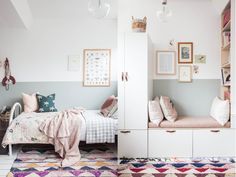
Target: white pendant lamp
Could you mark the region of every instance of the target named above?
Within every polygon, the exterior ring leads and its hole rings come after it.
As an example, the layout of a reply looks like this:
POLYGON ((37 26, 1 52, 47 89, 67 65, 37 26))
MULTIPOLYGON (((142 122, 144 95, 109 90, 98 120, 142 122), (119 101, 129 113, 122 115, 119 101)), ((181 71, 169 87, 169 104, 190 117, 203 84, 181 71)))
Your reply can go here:
POLYGON ((172 12, 167 5, 167 0, 163 0, 162 5, 162 9, 157 11, 157 14, 156 12, 158 19, 162 22, 167 22, 170 17, 172 16, 172 12))
POLYGON ((105 0, 89 0, 88 5, 88 10, 92 16, 98 19, 101 19, 107 16, 108 16, 108 15, 110 11, 110 4, 109 4, 105 2, 103 1, 105 0))

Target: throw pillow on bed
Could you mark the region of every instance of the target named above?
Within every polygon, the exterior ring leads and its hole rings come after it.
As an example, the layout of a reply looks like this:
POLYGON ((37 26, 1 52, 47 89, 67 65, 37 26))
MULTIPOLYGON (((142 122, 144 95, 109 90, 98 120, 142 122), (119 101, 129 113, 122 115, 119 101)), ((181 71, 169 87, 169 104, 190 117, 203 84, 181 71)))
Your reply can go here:
POLYGON ((176 120, 178 115, 176 110, 174 106, 169 97, 163 96, 161 96, 160 100, 160 104, 163 112, 164 114, 164 116, 168 121, 173 122, 176 120))
POLYGON ((160 102, 158 97, 157 96, 154 100, 150 101, 149 102, 149 107, 148 105, 149 113, 149 117, 150 121, 158 126, 159 126, 159 125, 164 118, 163 113, 161 109, 160 102))
POLYGON ((55 94, 48 95, 47 97, 39 94, 36 94, 38 100, 39 108, 38 112, 55 112, 58 110, 55 107, 55 94))
POLYGON ((24 108, 24 112, 28 113, 37 111, 39 106, 38 105, 37 96, 36 98, 36 93, 31 94, 33 95, 27 95, 29 94, 22 93, 22 97, 24 108))
POLYGON ((210 116, 212 117, 220 124, 223 126, 229 121, 229 117, 230 107, 229 100, 222 100, 217 97, 213 100, 213 102, 211 107, 210 116))
POLYGON ((116 111, 114 111, 114 109, 116 110, 117 105, 118 101, 118 99, 113 95, 108 98, 106 100, 101 107, 100 111, 103 116, 106 117, 111 116, 111 112, 112 110, 114 114, 116 111))

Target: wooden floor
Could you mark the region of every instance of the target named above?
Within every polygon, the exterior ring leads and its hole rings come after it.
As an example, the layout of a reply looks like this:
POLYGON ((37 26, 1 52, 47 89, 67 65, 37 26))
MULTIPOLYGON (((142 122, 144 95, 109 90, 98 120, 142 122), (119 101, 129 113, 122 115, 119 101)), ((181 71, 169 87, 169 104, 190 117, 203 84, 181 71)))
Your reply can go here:
POLYGON ((20 147, 14 146, 16 147, 12 146, 14 147, 13 150, 13 155, 11 157, 7 155, 0 155, 0 177, 6 177, 8 173, 9 171, 10 173, 10 169, 13 163, 16 158, 16 156, 19 151, 20 147))

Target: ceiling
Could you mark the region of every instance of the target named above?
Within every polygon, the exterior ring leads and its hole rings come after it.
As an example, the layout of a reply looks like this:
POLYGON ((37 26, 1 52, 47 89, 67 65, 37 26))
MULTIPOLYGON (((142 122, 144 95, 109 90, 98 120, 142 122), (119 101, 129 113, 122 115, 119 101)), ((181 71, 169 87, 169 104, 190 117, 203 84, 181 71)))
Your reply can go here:
MULTIPOLYGON (((28 0, 29 5, 33 16, 33 18, 68 18, 72 19, 77 18, 83 18, 89 15, 87 10, 88 0, 28 0)), ((112 19, 117 17, 117 1, 119 0, 104 0, 107 2, 111 5, 111 10, 109 16, 106 18, 112 18, 112 19)))

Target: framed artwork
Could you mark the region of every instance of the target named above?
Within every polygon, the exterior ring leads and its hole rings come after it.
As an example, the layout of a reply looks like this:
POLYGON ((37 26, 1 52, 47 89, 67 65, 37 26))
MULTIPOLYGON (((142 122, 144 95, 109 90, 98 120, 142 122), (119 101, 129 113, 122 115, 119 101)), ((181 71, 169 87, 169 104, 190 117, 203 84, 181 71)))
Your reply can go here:
POLYGON ((110 86, 110 68, 111 50, 109 49, 85 49, 84 52, 84 56, 83 83, 84 86, 97 87, 106 87, 110 86))
POLYGON ((231 79, 230 68, 223 68, 221 69, 222 75, 222 81, 224 86, 230 86, 231 82, 231 79))
POLYGON ((179 76, 178 78, 179 82, 192 82, 192 66, 190 65, 180 65, 179 68, 179 76))
POLYGON ((206 64, 206 55, 195 55, 194 59, 195 57, 195 63, 198 64, 206 64))
POLYGON ((181 64, 192 64, 193 62, 193 43, 191 42, 179 42, 178 45, 178 63, 181 64))
POLYGON ((68 58, 68 71, 79 71, 80 67, 80 56, 76 55, 70 55, 68 58))
POLYGON ((176 73, 176 55, 175 51, 157 51, 156 54, 156 74, 159 75, 175 75, 176 73))

